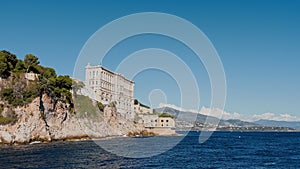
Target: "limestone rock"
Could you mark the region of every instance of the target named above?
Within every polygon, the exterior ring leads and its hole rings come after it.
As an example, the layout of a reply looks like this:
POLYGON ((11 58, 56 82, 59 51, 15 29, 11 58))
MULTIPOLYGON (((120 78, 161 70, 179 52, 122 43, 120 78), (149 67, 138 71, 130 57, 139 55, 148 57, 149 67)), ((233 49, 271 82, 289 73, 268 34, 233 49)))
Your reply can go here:
POLYGON ((29 104, 23 107, 13 108, 19 120, 14 124, 0 125, 0 144, 24 144, 36 141, 48 142, 55 140, 62 140, 86 138, 97 138, 101 137, 123 135, 129 132, 136 132, 144 130, 141 126, 136 126, 133 122, 126 119, 121 114, 117 112, 115 107, 111 106, 105 107, 104 113, 99 111, 95 112, 86 112, 86 114, 93 113, 97 115, 95 117, 87 116, 81 116, 71 111, 70 105, 59 101, 55 103, 45 94, 35 99, 29 104))

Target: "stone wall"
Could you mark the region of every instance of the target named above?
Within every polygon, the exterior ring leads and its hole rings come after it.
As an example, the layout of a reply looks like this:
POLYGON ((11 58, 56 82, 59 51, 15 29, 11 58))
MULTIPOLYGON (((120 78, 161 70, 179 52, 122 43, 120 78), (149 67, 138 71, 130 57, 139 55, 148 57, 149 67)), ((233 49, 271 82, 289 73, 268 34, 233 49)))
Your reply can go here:
POLYGON ((151 132, 155 134, 155 135, 168 136, 177 135, 175 130, 174 128, 162 127, 148 127, 146 128, 147 132, 151 132))

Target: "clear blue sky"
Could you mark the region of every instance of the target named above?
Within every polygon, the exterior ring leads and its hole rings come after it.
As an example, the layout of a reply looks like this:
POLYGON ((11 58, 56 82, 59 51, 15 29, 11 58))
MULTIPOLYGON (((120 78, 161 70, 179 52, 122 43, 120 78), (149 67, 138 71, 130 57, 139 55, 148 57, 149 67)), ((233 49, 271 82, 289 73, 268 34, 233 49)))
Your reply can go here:
MULTIPOLYGON (((276 1, 258 0, 240 1, 222 0, 198 1, 142 1, 138 0, 130 1, 91 1, 75 0, 63 1, 57 0, 47 1, 29 0, 25 1, 1 0, 0 31, 0 49, 8 50, 15 54, 22 59, 26 53, 33 53, 39 57, 41 64, 55 68, 59 74, 65 74, 72 75, 75 62, 80 50, 91 35, 101 27, 113 20, 126 15, 139 12, 161 12, 173 14, 190 21, 201 29, 213 43, 223 63, 227 79, 227 100, 225 110, 231 112, 238 112, 242 114, 259 114, 267 112, 279 113, 287 113, 300 117, 299 105, 300 101, 300 16, 300 1, 276 1)), ((136 37, 123 42, 111 51, 111 57, 103 61, 104 65, 113 70, 120 60, 119 56, 127 55, 139 49, 150 47, 159 47, 181 55, 195 73, 200 84, 201 100, 201 105, 209 106, 209 85, 208 78, 201 63, 195 64, 192 59, 187 59, 182 55, 189 55, 189 51, 173 40, 155 36, 147 36, 143 37, 136 37)), ((170 78, 160 72, 148 71, 142 75, 135 78, 136 86, 136 97, 148 105, 148 92, 153 88, 162 88, 174 98, 180 97, 175 91, 177 87, 170 78), (154 73, 157 82, 149 82, 148 77, 152 77, 154 73)), ((178 100, 169 99, 170 104, 178 104, 178 100)))

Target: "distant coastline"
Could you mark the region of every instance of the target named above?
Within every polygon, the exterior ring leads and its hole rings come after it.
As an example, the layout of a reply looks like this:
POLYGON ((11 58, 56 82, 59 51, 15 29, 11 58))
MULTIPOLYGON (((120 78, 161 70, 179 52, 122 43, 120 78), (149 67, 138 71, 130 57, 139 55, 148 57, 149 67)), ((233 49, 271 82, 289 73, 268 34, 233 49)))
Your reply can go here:
MULTIPOLYGON (((83 94, 86 90, 84 83, 67 76, 58 76, 53 68, 45 67, 40 65, 37 57, 31 54, 26 55, 24 60, 17 59, 17 56, 7 51, 0 51, 0 55, 3 62, 3 67, 0 79, 0 145, 8 144, 10 145, 60 141, 89 140, 123 136, 135 137, 144 136, 173 136, 178 135, 174 131, 185 131, 190 128, 193 131, 201 131, 205 129, 211 129, 211 131, 248 132, 299 132, 300 129, 289 126, 280 126, 280 122, 269 121, 260 121, 260 124, 233 119, 227 120, 219 119, 201 114, 197 114, 195 121, 190 121, 187 117, 191 117, 191 112, 185 112, 168 107, 153 109, 140 103, 136 99, 131 107, 135 109, 128 119, 127 115, 119 112, 116 105, 117 99, 110 103, 104 104, 88 96, 83 94), (214 124, 206 123, 208 117, 219 124, 214 124), (178 113, 182 113, 179 119, 178 113)), ((300 122, 296 122, 292 124, 285 122, 281 122, 284 125, 300 126, 300 122)))

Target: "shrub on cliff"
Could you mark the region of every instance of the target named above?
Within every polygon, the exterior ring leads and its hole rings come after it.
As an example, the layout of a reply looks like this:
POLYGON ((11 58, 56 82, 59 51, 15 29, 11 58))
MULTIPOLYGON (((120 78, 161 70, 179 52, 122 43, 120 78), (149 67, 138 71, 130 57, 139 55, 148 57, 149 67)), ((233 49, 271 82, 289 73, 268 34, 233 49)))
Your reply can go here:
POLYGON ((104 105, 100 102, 97 101, 97 105, 99 110, 102 112, 104 111, 104 105))
POLYGON ((8 104, 9 104, 15 107, 17 106, 21 106, 31 102, 35 97, 39 96, 39 91, 37 81, 29 82, 23 77, 19 77, 23 75, 18 74, 14 74, 14 77, 12 77, 9 79, 7 80, 10 82, 6 87, 1 90, 0 95, 1 100, 4 100, 8 102, 8 104))
POLYGON ((7 79, 7 85, 1 88, 0 89, 0 97, 14 107, 23 105, 31 102, 35 98, 45 93, 55 102, 60 101, 72 104, 72 96, 70 91, 72 88, 72 79, 68 76, 57 76, 55 70, 51 68, 41 66, 37 56, 31 54, 27 54, 23 60, 18 60, 15 55, 9 52, 5 51, 0 51, 0 72, 1 78, 7 79), (38 78, 34 81, 30 81, 26 79, 24 73, 31 72, 38 74, 38 78))
POLYGON ((2 89, 2 90, 0 94, 0 97, 9 102, 10 103, 12 103, 14 99, 13 96, 13 89, 11 88, 6 88, 2 89))
POLYGON ((167 117, 174 118, 174 116, 169 114, 165 112, 164 112, 160 114, 159 113, 159 117, 167 117))
POLYGON ((75 111, 79 118, 86 118, 94 120, 98 120, 103 119, 103 116, 98 112, 100 112, 97 108, 97 102, 95 102, 87 96, 79 95, 75 96, 77 97, 75 103, 74 102, 75 111))
POLYGON ((13 124, 18 120, 16 115, 14 111, 10 108, 5 112, 5 116, 3 116, 3 112, 0 112, 0 125, 13 124))
POLYGON ((4 109, 4 105, 2 104, 0 104, 0 115, 4 109))
POLYGON ((134 105, 138 105, 138 104, 142 107, 144 107, 150 109, 150 107, 146 105, 143 104, 136 99, 134 99, 134 105))

